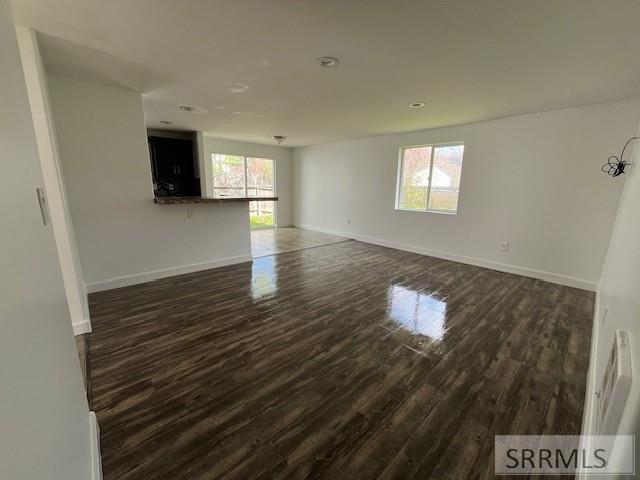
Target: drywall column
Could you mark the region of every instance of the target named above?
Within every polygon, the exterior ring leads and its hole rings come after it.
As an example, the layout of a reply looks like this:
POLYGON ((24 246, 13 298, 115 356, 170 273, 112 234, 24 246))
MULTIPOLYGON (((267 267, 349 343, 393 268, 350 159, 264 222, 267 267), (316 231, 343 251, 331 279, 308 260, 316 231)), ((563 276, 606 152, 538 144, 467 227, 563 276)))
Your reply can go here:
POLYGON ((155 205, 142 97, 140 93, 116 86, 52 75, 47 75, 59 149, 83 274, 89 292, 115 288, 169 276, 237 263, 251 261, 248 210, 247 204, 155 205), (117 154, 109 146, 116 142, 117 154))
POLYGON ((67 204, 63 173, 59 157, 50 105, 47 81, 35 32, 25 26, 17 26, 18 39, 37 144, 48 202, 49 212, 57 248, 71 320, 76 335, 91 332, 87 295, 81 269, 70 212, 67 204))
POLYGON ((8 0, 0 0, 0 99, 3 111, 0 117, 0 138, 3 172, 0 193, 0 217, 3 223, 0 233, 0 356, 0 479, 99 480, 99 468, 92 468, 91 416, 88 409, 51 225, 44 225, 36 196, 36 188, 43 188, 44 184, 14 25, 8 0))

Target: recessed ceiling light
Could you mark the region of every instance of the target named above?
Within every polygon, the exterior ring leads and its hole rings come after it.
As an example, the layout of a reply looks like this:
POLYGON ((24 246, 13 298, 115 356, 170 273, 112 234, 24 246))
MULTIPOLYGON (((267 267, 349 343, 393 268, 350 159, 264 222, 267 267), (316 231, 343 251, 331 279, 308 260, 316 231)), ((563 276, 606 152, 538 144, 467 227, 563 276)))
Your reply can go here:
POLYGON ((425 106, 425 103, 423 102, 413 102, 409 104, 408 107, 413 108, 421 108, 425 106))
POLYGON ((339 63, 340 63, 338 59, 333 57, 323 56, 325 57, 320 57, 316 59, 316 63, 320 66, 324 68, 334 68, 338 67, 339 63))
POLYGON ((172 125, 173 123, 172 121, 164 120, 160 120, 160 122, 158 123, 165 125, 172 125))
POLYGON ((196 113, 203 113, 207 112, 207 109, 203 108, 203 107, 187 105, 186 104, 183 104, 179 105, 180 110, 187 112, 196 113))

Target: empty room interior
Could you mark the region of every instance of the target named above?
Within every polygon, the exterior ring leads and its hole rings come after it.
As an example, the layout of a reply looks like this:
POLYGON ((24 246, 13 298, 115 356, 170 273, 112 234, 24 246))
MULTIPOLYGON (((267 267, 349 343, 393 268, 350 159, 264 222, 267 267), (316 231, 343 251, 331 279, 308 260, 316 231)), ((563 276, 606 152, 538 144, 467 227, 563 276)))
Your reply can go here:
POLYGON ((0 480, 487 479, 503 475, 635 478, 636 436, 640 429, 640 287, 640 2, 636 0, 369 0, 137 0, 0 0, 1 137, 3 172, 0 266, 0 480))

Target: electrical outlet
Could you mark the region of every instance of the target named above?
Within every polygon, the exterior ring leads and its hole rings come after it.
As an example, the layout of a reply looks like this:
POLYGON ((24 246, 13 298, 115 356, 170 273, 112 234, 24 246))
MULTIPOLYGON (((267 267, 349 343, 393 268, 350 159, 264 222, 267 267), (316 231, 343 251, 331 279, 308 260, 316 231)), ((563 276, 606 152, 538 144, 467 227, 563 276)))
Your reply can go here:
POLYGON ((508 242, 501 242, 500 247, 500 251, 502 251, 506 252, 510 250, 510 243, 508 242))
POLYGON ((187 218, 192 219, 193 217, 193 213, 194 215, 193 209, 189 208, 188 210, 187 208, 187 218))

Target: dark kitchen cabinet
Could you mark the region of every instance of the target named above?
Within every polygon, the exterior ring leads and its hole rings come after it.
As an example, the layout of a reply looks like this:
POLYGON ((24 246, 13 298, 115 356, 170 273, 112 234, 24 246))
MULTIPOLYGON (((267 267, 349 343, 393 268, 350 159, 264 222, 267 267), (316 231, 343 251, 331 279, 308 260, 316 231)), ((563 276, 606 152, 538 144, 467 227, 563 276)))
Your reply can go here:
POLYGON ((148 139, 154 177, 156 179, 174 178, 183 180, 194 178, 193 152, 193 143, 189 140, 150 136, 148 139))
POLYGON ((196 178, 196 171, 194 165, 194 158, 193 141, 188 139, 150 135, 148 140, 154 187, 155 196, 200 196, 200 180, 196 178))

